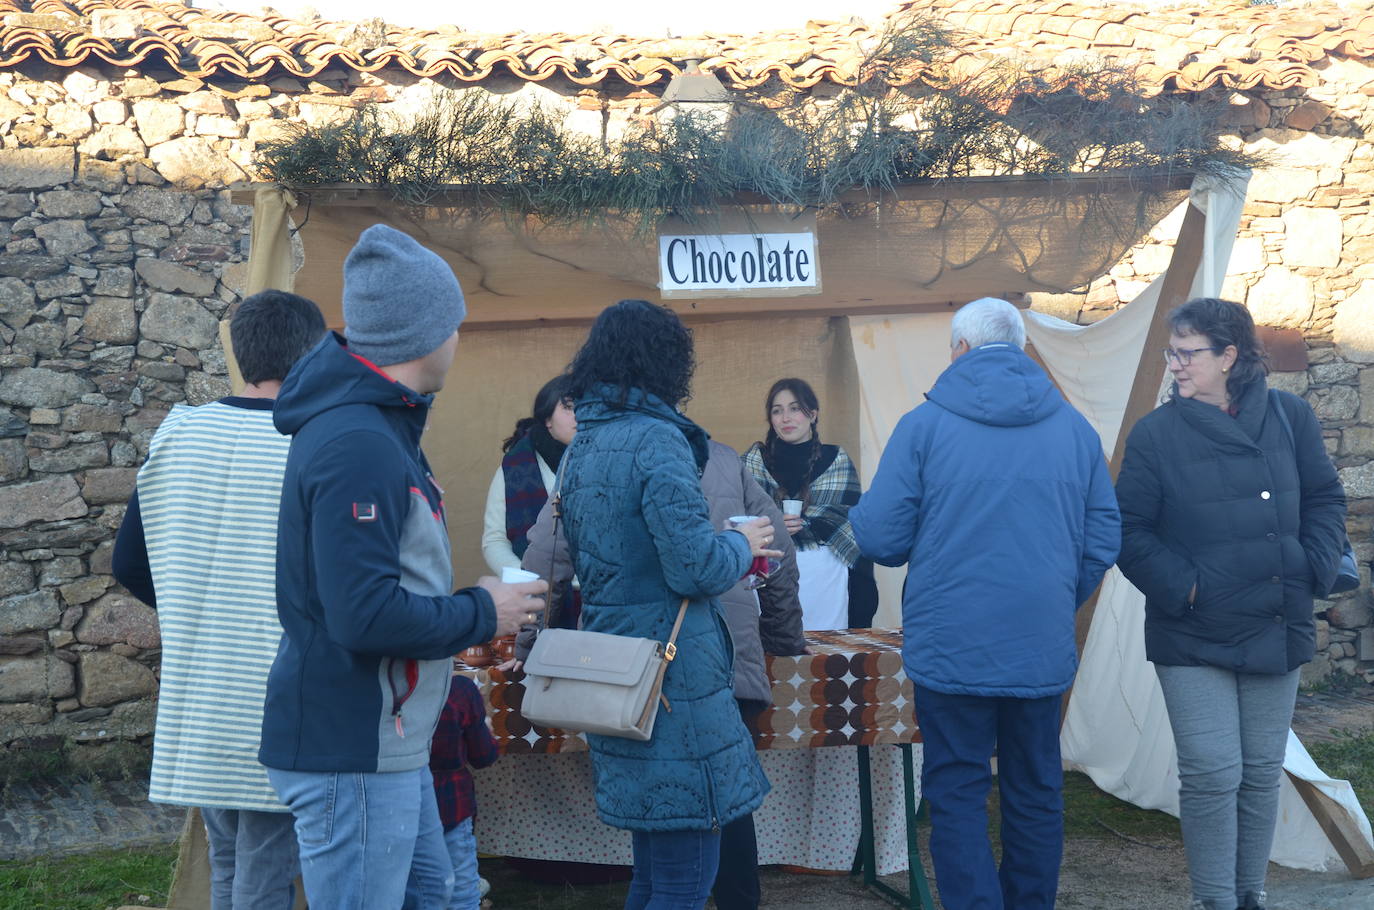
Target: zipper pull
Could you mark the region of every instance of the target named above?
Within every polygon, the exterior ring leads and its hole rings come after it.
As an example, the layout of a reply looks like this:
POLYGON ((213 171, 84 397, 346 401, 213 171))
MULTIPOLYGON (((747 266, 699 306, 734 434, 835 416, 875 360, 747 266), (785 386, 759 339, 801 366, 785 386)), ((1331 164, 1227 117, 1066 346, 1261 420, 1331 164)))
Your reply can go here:
POLYGON ((398 711, 395 715, 395 727, 398 737, 405 738, 405 732, 403 724, 403 717, 402 713, 398 711))
POLYGON ((721 830, 718 820, 716 816, 712 816, 711 821, 712 826, 711 829, 711 833, 715 834, 719 834, 721 830))

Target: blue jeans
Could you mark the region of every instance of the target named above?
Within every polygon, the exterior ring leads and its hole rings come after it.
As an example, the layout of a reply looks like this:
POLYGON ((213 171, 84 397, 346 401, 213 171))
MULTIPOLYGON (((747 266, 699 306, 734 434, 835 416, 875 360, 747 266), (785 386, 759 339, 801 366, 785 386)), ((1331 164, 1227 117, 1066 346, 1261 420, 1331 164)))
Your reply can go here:
POLYGON ((697 831, 648 832, 635 831, 632 836, 634 871, 624 910, 700 910, 704 907, 716 876, 720 853, 720 832, 697 831))
POLYGON ((1062 771, 1058 732, 1061 697, 1023 698, 944 694, 917 685, 914 691, 917 717, 924 745, 922 791, 931 808, 930 851, 942 903, 946 910, 1052 910, 1055 904, 1063 838, 1062 771), (987 834, 987 801, 992 779, 990 763, 995 748, 997 754, 1001 820, 1002 863, 996 866, 987 834))
POLYGON ((426 767, 410 771, 381 773, 331 772, 304 772, 268 768, 269 781, 295 816, 302 875, 309 905, 339 910, 446 910, 453 883, 453 871, 437 809, 430 770, 426 767))
POLYGON ((294 881, 299 872, 299 859, 293 828, 294 819, 289 812, 272 812, 203 807, 200 811, 207 833, 211 879, 211 910, 290 910, 294 901, 294 881))
POLYGON ((1283 763, 1299 680, 1299 670, 1282 675, 1240 674, 1214 666, 1156 666, 1176 745, 1180 783, 1180 820, 1194 899, 1221 907, 1253 906, 1262 896, 1277 819, 1283 763))
POLYGON ((473 828, 474 820, 470 817, 443 833, 453 870, 454 884, 448 910, 477 910, 480 906, 480 878, 478 870, 477 847, 473 828))

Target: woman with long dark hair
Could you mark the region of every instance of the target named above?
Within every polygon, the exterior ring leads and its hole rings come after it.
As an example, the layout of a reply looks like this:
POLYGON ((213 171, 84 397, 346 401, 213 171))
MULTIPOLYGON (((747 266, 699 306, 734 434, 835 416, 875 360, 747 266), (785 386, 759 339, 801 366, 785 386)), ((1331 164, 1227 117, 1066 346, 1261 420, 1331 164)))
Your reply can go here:
POLYGON ((1169 314, 1170 340, 1163 353, 1174 380, 1166 403, 1138 421, 1129 435, 1117 485, 1122 524, 1121 571, 1146 595, 1145 656, 1155 665, 1177 748, 1181 821, 1195 910, 1257 910, 1265 905, 1264 879, 1278 811, 1280 779, 1301 666, 1314 656, 1313 598, 1329 591, 1338 571, 1345 540, 1345 497, 1312 409, 1298 396, 1266 388, 1267 364, 1248 310, 1235 302, 1199 297, 1169 314))
POLYGON ((561 457, 576 432, 576 420, 566 391, 567 377, 559 376, 545 383, 535 396, 530 416, 520 418, 502 447, 503 459, 490 484, 486 505, 482 543, 483 556, 491 570, 498 575, 507 567, 518 568, 528 543, 527 534, 548 497, 561 457))
POLYGON ((598 812, 604 823, 633 832, 634 874, 626 910, 700 910, 710 893, 718 864, 721 827, 757 809, 769 787, 732 694, 730 645, 719 597, 743 577, 756 556, 774 556, 772 523, 762 518, 735 530, 714 530, 699 480, 708 457, 708 435, 677 409, 688 397, 694 365, 692 334, 670 310, 641 300, 625 300, 603 311, 569 368, 569 394, 575 398, 579 430, 563 462, 560 492, 565 532, 583 595, 582 626, 585 630, 668 641, 683 598, 689 601, 662 689, 667 704, 660 706, 652 738, 646 742, 589 734, 598 812))
POLYGON ((783 378, 773 384, 765 401, 765 414, 769 427, 764 441, 757 442, 741 457, 755 479, 780 505, 796 548, 804 629, 820 631, 849 628, 850 571, 861 559, 848 519, 849 509, 860 499, 860 484, 854 464, 841 446, 822 443, 819 430, 820 405, 815 392, 806 381, 796 378, 783 378))

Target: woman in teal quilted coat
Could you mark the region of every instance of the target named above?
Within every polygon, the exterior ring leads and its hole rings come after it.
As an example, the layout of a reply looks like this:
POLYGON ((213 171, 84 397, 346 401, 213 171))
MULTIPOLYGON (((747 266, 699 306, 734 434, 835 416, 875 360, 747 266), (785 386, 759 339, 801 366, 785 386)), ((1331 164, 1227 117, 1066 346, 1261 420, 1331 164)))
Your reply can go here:
POLYGON ((699 479, 707 458, 707 434, 676 409, 688 394, 694 363, 691 334, 671 311, 641 300, 626 300, 602 312, 568 370, 579 430, 565 457, 561 491, 566 532, 583 595, 582 625, 587 630, 667 641, 683 597, 690 601, 663 687, 668 705, 660 708, 652 738, 646 742, 589 734, 598 812, 604 823, 633 831, 634 875, 625 910, 698 910, 705 905, 718 865, 720 827, 758 808, 769 788, 732 693, 733 651, 718 598, 746 573, 754 555, 769 554, 774 529, 765 518, 741 530, 717 531, 711 526, 699 479))

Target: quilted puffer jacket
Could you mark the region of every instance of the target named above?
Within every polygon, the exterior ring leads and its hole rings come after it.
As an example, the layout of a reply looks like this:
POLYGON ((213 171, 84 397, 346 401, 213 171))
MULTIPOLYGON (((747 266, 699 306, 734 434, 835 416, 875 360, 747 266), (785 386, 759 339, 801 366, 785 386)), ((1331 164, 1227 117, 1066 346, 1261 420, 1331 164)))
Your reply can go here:
POLYGON ((655 397, 634 389, 622 408, 615 391, 601 387, 576 402, 578 433, 564 458, 562 492, 566 532, 583 595, 582 622, 584 630, 668 640, 682 597, 691 600, 663 686, 671 710, 660 707, 653 737, 645 742, 589 734, 598 814, 608 825, 638 831, 711 830, 756 810, 769 789, 732 692, 733 651, 718 596, 735 586, 752 561, 746 538, 738 532, 713 530, 699 478, 708 456, 706 432, 655 397))

